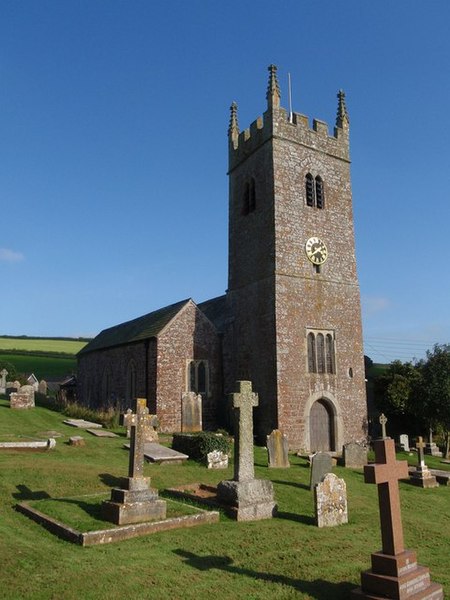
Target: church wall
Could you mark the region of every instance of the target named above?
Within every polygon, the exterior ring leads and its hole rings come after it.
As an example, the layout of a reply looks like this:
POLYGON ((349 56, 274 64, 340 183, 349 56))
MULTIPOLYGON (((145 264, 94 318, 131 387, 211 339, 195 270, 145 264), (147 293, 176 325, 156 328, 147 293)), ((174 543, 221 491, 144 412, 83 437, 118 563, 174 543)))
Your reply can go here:
POLYGON ((79 356, 78 361, 78 385, 80 402, 93 408, 105 408, 119 405, 121 410, 131 407, 131 399, 128 395, 127 384, 127 374, 130 363, 134 363, 136 376, 136 397, 147 397, 150 413, 154 407, 155 347, 155 340, 149 340, 148 351, 145 342, 126 345, 92 352, 79 356), (146 383, 146 372, 149 379, 146 383))
POLYGON ((190 360, 196 360, 207 359, 209 366, 209 395, 203 397, 202 404, 203 429, 214 429, 217 425, 217 412, 222 395, 221 370, 221 346, 219 337, 214 327, 201 311, 193 303, 189 303, 180 312, 163 332, 158 336, 157 349, 157 384, 156 395, 157 413, 162 431, 173 432, 181 430, 181 399, 182 393, 188 390, 188 364, 190 360))

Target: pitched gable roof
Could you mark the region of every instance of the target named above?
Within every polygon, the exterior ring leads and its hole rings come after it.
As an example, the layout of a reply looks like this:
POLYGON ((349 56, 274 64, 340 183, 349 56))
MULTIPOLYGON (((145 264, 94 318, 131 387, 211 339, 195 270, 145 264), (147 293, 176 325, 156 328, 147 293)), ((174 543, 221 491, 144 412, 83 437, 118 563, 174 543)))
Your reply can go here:
POLYGON ((227 317, 227 313, 226 294, 221 296, 217 297, 198 304, 198 307, 213 324, 219 333, 223 333, 227 317))
POLYGON ((190 300, 188 299, 157 310, 135 319, 109 328, 102 331, 92 340, 78 352, 78 356, 94 351, 127 344, 144 340, 157 336, 162 330, 179 312, 190 300))

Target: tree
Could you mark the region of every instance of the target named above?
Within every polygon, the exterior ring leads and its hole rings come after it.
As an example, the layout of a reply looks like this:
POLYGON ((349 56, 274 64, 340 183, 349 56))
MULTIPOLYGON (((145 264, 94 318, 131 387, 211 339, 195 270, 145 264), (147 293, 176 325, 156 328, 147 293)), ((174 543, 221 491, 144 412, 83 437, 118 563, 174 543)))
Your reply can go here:
POLYGON ((450 451, 450 344, 436 344, 432 351, 427 351, 427 359, 421 362, 419 366, 421 374, 421 379, 416 388, 416 406, 422 405, 421 410, 430 427, 437 428, 441 430, 445 440, 445 453, 448 458, 450 451))
POLYGON ((7 377, 8 381, 13 381, 17 379, 18 379, 18 374, 16 369, 14 365, 6 361, 0 360, 0 371, 4 370, 5 368, 8 373, 7 377))
POLYGON ((376 377, 374 384, 375 401, 378 409, 390 416, 407 416, 411 414, 411 401, 413 392, 421 377, 420 372, 416 365, 410 362, 403 363, 397 359, 391 363, 385 372, 376 377))

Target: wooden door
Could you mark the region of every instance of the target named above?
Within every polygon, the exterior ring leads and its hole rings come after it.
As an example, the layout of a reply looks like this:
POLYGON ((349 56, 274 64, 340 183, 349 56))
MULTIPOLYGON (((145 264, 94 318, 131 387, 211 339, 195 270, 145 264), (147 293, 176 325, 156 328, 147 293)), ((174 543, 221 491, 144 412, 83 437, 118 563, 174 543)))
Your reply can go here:
POLYGON ((324 400, 318 400, 312 405, 310 413, 310 451, 330 451, 334 450, 333 420, 331 412, 324 400))

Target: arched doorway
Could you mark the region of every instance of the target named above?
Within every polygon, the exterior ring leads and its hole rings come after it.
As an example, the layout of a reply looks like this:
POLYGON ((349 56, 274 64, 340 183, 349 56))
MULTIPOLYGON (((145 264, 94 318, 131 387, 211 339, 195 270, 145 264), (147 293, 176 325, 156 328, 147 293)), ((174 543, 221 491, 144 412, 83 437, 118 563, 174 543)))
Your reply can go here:
POLYGON ((330 405, 325 399, 321 398, 313 403, 311 407, 309 420, 310 432, 310 451, 335 451, 334 416, 330 405))

